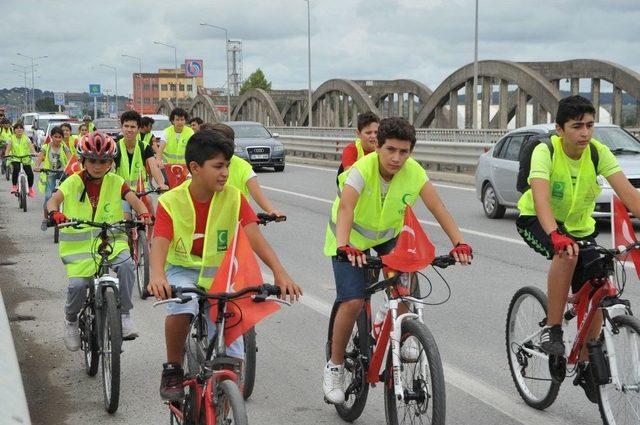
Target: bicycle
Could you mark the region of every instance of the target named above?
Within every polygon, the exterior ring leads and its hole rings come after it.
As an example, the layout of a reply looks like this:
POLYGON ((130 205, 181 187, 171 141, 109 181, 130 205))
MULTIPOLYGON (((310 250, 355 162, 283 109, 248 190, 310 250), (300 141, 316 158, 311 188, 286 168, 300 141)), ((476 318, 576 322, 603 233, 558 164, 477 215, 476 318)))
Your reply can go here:
POLYGON ((57 225, 61 228, 86 226, 95 228, 100 230, 96 252, 100 257, 98 270, 94 278, 93 284, 89 286, 88 295, 79 315, 79 326, 81 338, 81 348, 84 353, 85 367, 86 373, 92 377, 97 374, 99 360, 101 359, 103 399, 105 410, 109 413, 114 413, 118 409, 120 384, 120 358, 122 342, 122 330, 120 306, 120 291, 118 278, 110 275, 112 265, 108 261, 114 249, 110 243, 117 233, 126 232, 128 228, 140 226, 143 222, 136 220, 124 220, 113 223, 102 223, 85 220, 70 219, 70 221, 57 225))
MULTIPOLYGON (((52 194, 56 192, 60 183, 64 179, 66 175, 64 170, 57 170, 41 168, 39 172, 44 173, 48 175, 51 174, 55 175, 55 188, 52 190, 52 194)), ((58 226, 54 226, 54 244, 59 244, 59 230, 58 226)))
MULTIPOLYGON (((413 422, 424 415, 430 424, 444 424, 446 408, 445 386, 442 365, 436 342, 423 320, 423 299, 413 295, 416 291, 410 287, 418 282, 410 276, 389 269, 388 278, 374 283, 366 288, 364 307, 357 319, 346 349, 344 366, 346 377, 345 403, 334 406, 342 420, 351 422, 359 418, 364 409, 370 385, 374 386, 379 382, 384 382, 385 415, 387 423, 395 425, 403 422, 408 414, 413 422), (388 288, 389 293, 385 300, 385 312, 381 327, 372 323, 371 295, 388 288), (414 344, 418 354, 416 361, 402 361, 400 353, 404 344, 414 344), (398 307, 402 301, 410 306, 410 312, 398 315, 398 307), (403 376, 413 366, 413 372, 403 376), (376 336, 374 329, 380 329, 376 336), (385 356, 387 364, 383 367, 385 356)), ((337 301, 331 311, 326 348, 326 359, 330 360, 334 320, 339 306, 337 301)), ((365 267, 376 272, 368 275, 373 278, 385 266, 380 258, 367 256, 365 267)), ((447 255, 434 258, 431 265, 442 269, 455 264, 455 260, 447 255)), ((343 257, 338 257, 339 261, 349 261, 343 257)))
MULTIPOLYGON (((17 191, 12 193, 18 198, 18 202, 19 208, 23 210, 23 212, 27 212, 28 183, 27 177, 22 166, 21 165, 20 170, 18 177, 17 191)), ((19 161, 25 158, 31 158, 36 156, 34 155, 26 155, 22 156, 8 155, 3 158, 13 158, 19 161)))
POLYGON ((0 164, 0 175, 6 176, 5 177, 8 182, 10 180, 11 172, 11 166, 4 154, 6 147, 6 143, 1 143, 0 146, 0 155, 2 158, 0 164))
MULTIPOLYGON (((258 286, 248 287, 232 293, 209 293, 197 288, 177 288, 172 286, 172 298, 154 303, 154 307, 165 303, 174 302, 185 303, 197 298, 198 302, 198 313, 192 321, 185 347, 184 365, 185 375, 182 384, 185 389, 185 399, 181 402, 168 402, 170 419, 170 424, 224 424, 231 423, 240 425, 248 423, 244 399, 238 385, 241 360, 227 355, 224 334, 226 321, 229 316, 226 312, 226 304, 249 294, 257 294, 252 297, 255 302, 264 302, 272 296, 277 296, 281 293, 278 287, 266 284, 258 286), (206 300, 217 300, 216 335, 208 341, 206 316, 208 312, 209 304, 206 300), (195 295, 185 295, 190 293, 195 295)), ((290 306, 288 302, 274 298, 273 300, 290 306)))
POLYGON ((546 323, 547 297, 540 289, 531 286, 523 287, 515 293, 509 306, 506 324, 506 347, 511 374, 519 394, 528 405, 542 411, 555 401, 561 384, 575 369, 568 371, 567 365, 576 365, 582 350, 587 346, 593 379, 598 388, 597 401, 603 422, 610 425, 640 423, 640 320, 632 315, 630 301, 621 298, 626 281, 624 267, 617 274, 615 267, 618 256, 625 255, 635 249, 640 249, 640 242, 616 249, 607 249, 589 242, 578 242, 581 250, 593 250, 601 256, 585 265, 589 277, 579 291, 570 298, 568 307, 564 315, 564 323, 567 324, 576 318, 577 333, 574 341, 568 343, 566 356, 549 356, 539 348, 539 336, 546 323), (587 342, 586 337, 592 322, 599 310, 603 316, 602 332, 597 340, 587 342))

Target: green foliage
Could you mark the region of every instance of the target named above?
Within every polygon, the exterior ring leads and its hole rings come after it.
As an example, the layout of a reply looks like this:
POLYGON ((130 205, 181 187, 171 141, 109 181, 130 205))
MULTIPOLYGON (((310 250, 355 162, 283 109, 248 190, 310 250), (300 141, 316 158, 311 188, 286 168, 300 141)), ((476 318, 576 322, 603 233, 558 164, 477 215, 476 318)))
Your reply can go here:
MULTIPOLYGON (((54 98, 52 97, 43 97, 45 98, 38 99, 36 102, 36 110, 39 112, 57 112, 58 110, 58 106, 54 104, 54 98)), ((64 106, 62 106, 62 110, 64 111, 64 106)))
POLYGON ((259 68, 251 74, 245 81, 242 85, 240 89, 240 95, 241 95, 250 90, 256 88, 262 89, 268 92, 271 90, 271 82, 267 80, 262 70, 259 68))

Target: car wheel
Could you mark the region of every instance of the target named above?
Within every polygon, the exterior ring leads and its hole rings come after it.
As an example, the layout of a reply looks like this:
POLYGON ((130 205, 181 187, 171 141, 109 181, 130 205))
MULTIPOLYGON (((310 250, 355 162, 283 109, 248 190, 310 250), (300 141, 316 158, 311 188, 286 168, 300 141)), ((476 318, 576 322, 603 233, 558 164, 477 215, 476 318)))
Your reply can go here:
POLYGON ((495 190, 491 184, 492 183, 486 183, 483 189, 482 196, 482 203, 485 215, 489 218, 494 219, 498 219, 503 217, 505 213, 506 209, 504 206, 499 203, 495 190))
POLYGON ((274 166, 274 170, 277 172, 281 172, 284 171, 285 167, 284 165, 280 166, 274 166))

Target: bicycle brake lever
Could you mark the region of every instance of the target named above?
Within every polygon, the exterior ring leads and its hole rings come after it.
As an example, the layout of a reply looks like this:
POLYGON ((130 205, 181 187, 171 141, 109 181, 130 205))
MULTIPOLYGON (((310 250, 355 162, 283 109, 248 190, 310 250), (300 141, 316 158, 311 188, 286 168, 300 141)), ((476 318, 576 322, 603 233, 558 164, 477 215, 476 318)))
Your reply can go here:
POLYGON ((155 307, 164 304, 174 302, 182 304, 184 304, 194 299, 194 297, 192 296, 184 296, 181 298, 170 298, 168 299, 155 302, 152 306, 155 307))
POLYGON ((280 299, 276 297, 271 296, 267 297, 262 297, 259 295, 254 295, 250 297, 254 300, 254 302, 274 301, 275 302, 289 306, 293 305, 289 302, 285 300, 280 299))

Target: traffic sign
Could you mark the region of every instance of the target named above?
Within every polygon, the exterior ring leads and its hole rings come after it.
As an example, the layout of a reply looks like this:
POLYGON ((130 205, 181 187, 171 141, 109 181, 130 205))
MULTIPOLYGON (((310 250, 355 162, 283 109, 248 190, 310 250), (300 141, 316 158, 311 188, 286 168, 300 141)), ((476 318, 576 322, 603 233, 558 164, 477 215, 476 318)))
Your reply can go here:
POLYGON ((97 97, 101 95, 101 88, 99 84, 90 84, 89 87, 89 95, 97 97))
POLYGON ((64 106, 65 104, 65 93, 54 93, 54 105, 60 106, 64 106))

